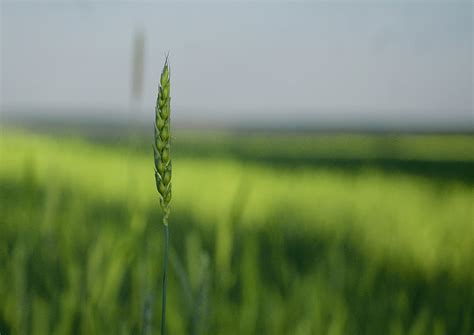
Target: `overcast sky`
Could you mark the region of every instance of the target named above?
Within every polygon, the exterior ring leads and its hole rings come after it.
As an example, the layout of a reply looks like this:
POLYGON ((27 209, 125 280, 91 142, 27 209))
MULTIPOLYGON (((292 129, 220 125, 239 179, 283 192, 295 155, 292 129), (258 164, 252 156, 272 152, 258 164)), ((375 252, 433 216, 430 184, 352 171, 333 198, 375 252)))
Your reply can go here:
POLYGON ((402 119, 434 118, 473 122, 473 5, 471 1, 316 1, 312 3, 283 2, 279 3, 251 2, 203 3, 196 1, 177 3, 85 1, 3 1, 1 7, 1 103, 4 108, 50 108, 63 113, 75 113, 72 108, 111 109, 122 110, 129 106, 130 98, 133 35, 140 30, 145 34, 145 60, 144 89, 141 106, 153 113, 158 78, 166 51, 171 53, 173 105, 181 112, 180 118, 216 115, 222 118, 256 117, 265 118, 276 114, 304 120, 308 116, 331 115, 337 119, 345 116, 402 119))

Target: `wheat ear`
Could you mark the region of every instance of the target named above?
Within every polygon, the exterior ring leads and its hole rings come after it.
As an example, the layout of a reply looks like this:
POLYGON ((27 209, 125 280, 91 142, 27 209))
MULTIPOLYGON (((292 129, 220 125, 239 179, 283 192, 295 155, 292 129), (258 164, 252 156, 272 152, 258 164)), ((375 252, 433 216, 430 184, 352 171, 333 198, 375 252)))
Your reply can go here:
POLYGON ((155 176, 156 186, 160 199, 160 205, 163 211, 164 245, 163 280, 161 334, 165 335, 166 306, 167 270, 168 258, 169 240, 168 219, 170 211, 171 191, 171 182, 172 168, 170 154, 170 77, 168 60, 167 56, 161 75, 157 101, 155 112, 155 126, 154 135, 155 139, 153 147, 154 151, 155 176))

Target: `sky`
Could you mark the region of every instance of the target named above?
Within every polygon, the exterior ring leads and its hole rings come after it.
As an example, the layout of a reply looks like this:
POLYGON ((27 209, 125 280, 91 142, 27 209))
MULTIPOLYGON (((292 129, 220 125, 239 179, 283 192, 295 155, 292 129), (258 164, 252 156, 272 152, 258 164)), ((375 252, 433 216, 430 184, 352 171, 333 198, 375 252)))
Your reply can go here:
POLYGON ((105 118, 123 115, 131 104, 132 48, 134 36, 141 31, 145 38, 143 93, 139 101, 132 103, 144 111, 138 117, 147 118, 153 114, 159 74, 167 52, 170 58, 172 81, 172 104, 177 109, 177 119, 204 120, 208 119, 258 121, 273 119, 283 121, 289 119, 300 122, 328 119, 343 122, 350 120, 384 120, 388 122, 441 122, 473 123, 473 3, 469 1, 406 1, 402 0, 285 2, 243 1, 202 2, 198 1, 172 2, 116 1, 28 1, 2 0, 1 5, 1 109, 35 110, 66 116, 101 112, 105 118))

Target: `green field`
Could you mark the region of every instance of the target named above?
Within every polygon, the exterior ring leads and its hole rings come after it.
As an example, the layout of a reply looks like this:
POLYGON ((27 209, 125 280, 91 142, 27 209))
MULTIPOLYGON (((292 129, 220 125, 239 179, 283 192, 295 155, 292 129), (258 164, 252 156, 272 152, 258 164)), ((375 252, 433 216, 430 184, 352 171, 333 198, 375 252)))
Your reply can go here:
MULTIPOLYGON (((474 135, 413 135, 293 134, 230 132, 177 132, 173 141, 173 195, 170 228, 172 250, 168 297, 168 334, 180 334, 471 334, 474 330, 474 135)), ((45 135, 20 130, 1 129, 0 140, 0 334, 140 334, 146 309, 152 313, 152 326, 155 332, 159 329, 162 247, 161 215, 154 180, 151 144, 139 137, 132 141, 45 135)))

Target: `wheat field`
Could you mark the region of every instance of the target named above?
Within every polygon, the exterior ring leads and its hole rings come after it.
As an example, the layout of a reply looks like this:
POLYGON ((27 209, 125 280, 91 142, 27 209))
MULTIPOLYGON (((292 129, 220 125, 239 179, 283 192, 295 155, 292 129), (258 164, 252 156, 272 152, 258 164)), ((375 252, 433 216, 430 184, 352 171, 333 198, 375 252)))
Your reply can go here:
MULTIPOLYGON (((467 334, 474 330, 474 229, 473 221, 474 137, 469 135, 329 135, 301 134, 242 135, 223 132, 206 134, 178 131, 173 140, 173 217, 169 275, 167 325, 169 334, 467 334)), ((126 146, 116 141, 34 133, 26 130, 3 128, 0 137, 0 334, 139 334, 142 330, 145 300, 151 299, 152 332, 158 332, 160 319, 162 239, 159 200, 155 187, 152 152, 146 138, 126 146)))

